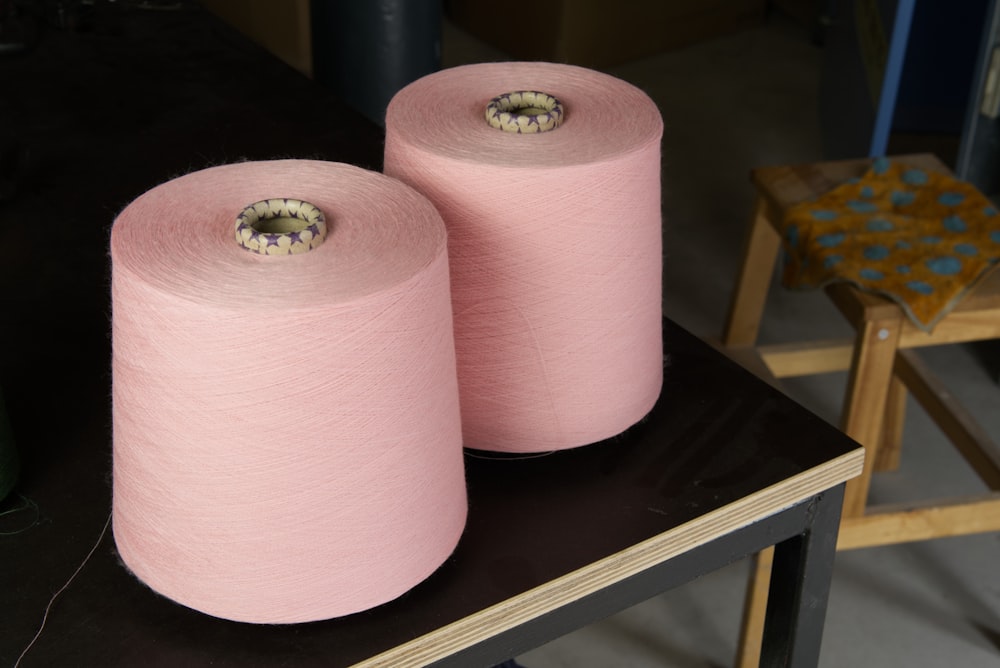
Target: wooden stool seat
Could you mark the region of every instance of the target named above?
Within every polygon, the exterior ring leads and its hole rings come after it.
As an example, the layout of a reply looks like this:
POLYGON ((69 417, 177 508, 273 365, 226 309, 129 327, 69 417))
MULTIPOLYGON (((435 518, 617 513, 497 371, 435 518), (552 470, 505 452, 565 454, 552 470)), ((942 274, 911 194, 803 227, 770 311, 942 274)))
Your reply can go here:
MULTIPOLYGON (((824 290, 856 332, 853 339, 800 342, 758 347, 756 342, 770 283, 781 245, 780 226, 788 207, 829 191, 850 178, 862 176, 872 163, 864 159, 754 169, 751 175, 758 197, 722 339, 722 348, 758 375, 775 378, 848 370, 849 380, 841 418, 841 429, 867 448, 863 474, 847 483, 838 550, 1000 530, 1000 451, 964 408, 955 401, 912 351, 918 347, 1000 338, 1000 272, 990 272, 928 333, 914 325, 895 302, 839 282, 824 290), (898 466, 906 394, 910 391, 986 484, 990 491, 960 498, 932 499, 900 506, 870 507, 866 505, 872 472, 898 466)), ((770 568, 770 554, 760 554, 749 584, 738 665, 757 665, 770 568)), ((932 155, 921 154, 893 158, 910 166, 948 174, 948 168, 932 155)))

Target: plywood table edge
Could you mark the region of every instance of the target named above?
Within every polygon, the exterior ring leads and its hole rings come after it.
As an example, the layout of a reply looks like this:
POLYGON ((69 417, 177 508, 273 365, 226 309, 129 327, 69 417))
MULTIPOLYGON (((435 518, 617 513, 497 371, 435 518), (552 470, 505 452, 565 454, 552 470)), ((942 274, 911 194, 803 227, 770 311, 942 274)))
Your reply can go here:
POLYGON ((392 667, 397 668, 425 666, 575 601, 663 562, 793 506, 860 474, 864 463, 864 451, 860 446, 854 450, 626 549, 572 572, 356 664, 354 668, 392 667))

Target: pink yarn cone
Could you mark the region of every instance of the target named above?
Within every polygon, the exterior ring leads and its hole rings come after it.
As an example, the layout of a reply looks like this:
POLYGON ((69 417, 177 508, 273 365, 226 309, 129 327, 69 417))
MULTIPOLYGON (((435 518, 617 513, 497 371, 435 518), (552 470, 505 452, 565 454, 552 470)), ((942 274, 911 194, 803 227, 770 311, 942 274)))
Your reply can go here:
POLYGON ((247 622, 286 623, 326 619, 370 608, 399 596, 431 574, 452 552, 465 525, 466 505, 445 232, 440 216, 426 200, 396 180, 344 164, 288 160, 222 166, 182 176, 142 195, 117 217, 111 235, 113 315, 114 535, 122 560, 140 580, 162 595, 210 615, 247 622), (271 257, 246 251, 234 239, 235 216, 251 201, 290 197, 308 201, 325 214, 328 232, 324 243, 303 254, 271 257))
POLYGON ((640 420, 655 404, 662 386, 660 154, 662 120, 654 103, 640 89, 613 77, 573 66, 544 63, 494 63, 460 67, 426 76, 398 93, 387 108, 385 172, 413 186, 438 206, 448 228, 464 441, 467 447, 510 452, 535 452, 574 447, 614 436, 640 420), (565 111, 561 127, 535 134, 515 134, 490 126, 483 113, 493 97, 521 90, 540 91, 558 99, 565 111))

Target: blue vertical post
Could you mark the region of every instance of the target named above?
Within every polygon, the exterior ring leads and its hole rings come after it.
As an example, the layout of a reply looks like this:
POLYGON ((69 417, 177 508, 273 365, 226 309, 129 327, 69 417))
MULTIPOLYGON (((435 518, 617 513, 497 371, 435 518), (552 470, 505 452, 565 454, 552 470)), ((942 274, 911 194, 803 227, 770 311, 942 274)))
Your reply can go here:
POLYGON ((896 103, 908 42, 916 0, 899 0, 895 13, 881 89, 877 105, 875 122, 868 156, 874 157, 885 156, 894 117, 896 103))

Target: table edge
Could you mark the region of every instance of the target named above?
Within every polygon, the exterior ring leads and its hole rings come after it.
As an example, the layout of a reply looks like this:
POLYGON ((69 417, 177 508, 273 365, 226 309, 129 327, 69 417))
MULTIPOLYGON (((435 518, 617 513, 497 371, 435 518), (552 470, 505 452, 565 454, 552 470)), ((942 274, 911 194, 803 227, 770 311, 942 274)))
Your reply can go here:
POLYGON ((353 668, 400 668, 425 666, 541 616, 672 558, 781 511, 859 475, 864 464, 864 449, 859 446, 853 450, 661 534, 419 637, 355 664, 353 668))

